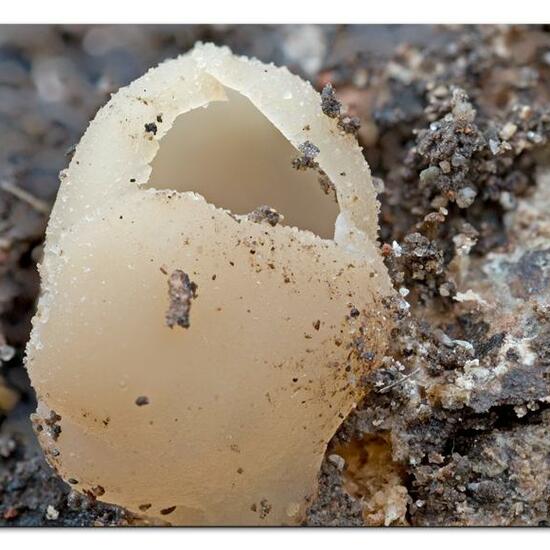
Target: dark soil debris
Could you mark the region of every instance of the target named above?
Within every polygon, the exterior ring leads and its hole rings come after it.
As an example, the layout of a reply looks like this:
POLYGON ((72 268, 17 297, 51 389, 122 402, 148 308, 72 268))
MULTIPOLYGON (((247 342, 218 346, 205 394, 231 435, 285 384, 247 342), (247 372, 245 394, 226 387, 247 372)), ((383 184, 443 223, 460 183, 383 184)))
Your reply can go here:
POLYGON ((321 91, 321 108, 324 114, 331 118, 337 119, 338 123, 338 127, 346 133, 356 135, 360 129, 361 123, 359 118, 355 116, 350 116, 342 112, 342 104, 336 97, 334 89, 331 83, 327 83, 321 91))
POLYGON ((277 225, 284 218, 276 210, 268 206, 264 205, 260 206, 248 215, 248 220, 258 223, 266 222, 273 227, 277 225))
MULTIPOLYGON (((396 499, 387 492, 386 502, 406 503, 403 513, 392 517, 377 498, 357 499, 365 480, 355 476, 355 485, 349 485, 349 472, 331 469, 331 482, 327 484, 328 461, 323 467, 318 498, 308 512, 307 524, 337 524, 347 513, 335 510, 336 504, 356 511, 344 524, 369 524, 369 506, 378 505, 382 515, 377 524, 444 525, 547 525, 549 520, 549 409, 550 381, 548 353, 550 284, 548 254, 550 235, 547 213, 550 202, 548 85, 550 73, 537 52, 550 49, 550 34, 538 27, 485 27, 442 29, 446 46, 406 44, 398 47, 389 63, 369 67, 368 91, 348 86, 348 92, 364 110, 368 131, 359 130, 374 174, 382 179, 382 252, 395 286, 405 306, 393 305, 396 325, 382 366, 362 377, 369 395, 340 428, 326 455, 378 434, 391 437, 391 458, 405 474, 394 479, 396 499)), ((360 75, 361 62, 353 62, 346 69, 360 75)), ((368 363, 360 345, 356 353, 368 363)), ((335 68, 329 78, 343 73, 335 68)))
POLYGON ((334 89, 331 83, 326 84, 321 92, 321 107, 324 114, 331 118, 338 118, 340 114, 342 106, 336 97, 334 89))
POLYGON ((293 160, 292 163, 293 167, 298 170, 305 170, 309 168, 318 169, 318 163, 314 160, 320 152, 319 148, 309 141, 306 141, 300 145, 299 149, 302 154, 301 156, 293 160))
MULTIPOLYGON (((49 526, 99 526, 128 525, 132 518, 130 514, 114 506, 100 503, 93 498, 73 492, 69 488, 50 468, 37 450, 25 446, 19 439, 11 439, 9 456, 3 457, 0 468, 0 526, 14 526, 27 527, 48 525, 49 526)), ((5 436, 0 436, 1 443, 5 436)))
POLYGON ((158 130, 157 125, 155 122, 150 122, 152 123, 146 123, 145 126, 145 131, 154 135, 156 135, 156 134, 158 130))
POLYGON ((190 328, 190 312, 192 300, 196 298, 197 294, 197 286, 194 282, 190 281, 189 276, 181 270, 177 269, 171 273, 168 280, 169 290, 169 307, 166 314, 166 324, 171 328, 177 325, 183 328, 190 328))

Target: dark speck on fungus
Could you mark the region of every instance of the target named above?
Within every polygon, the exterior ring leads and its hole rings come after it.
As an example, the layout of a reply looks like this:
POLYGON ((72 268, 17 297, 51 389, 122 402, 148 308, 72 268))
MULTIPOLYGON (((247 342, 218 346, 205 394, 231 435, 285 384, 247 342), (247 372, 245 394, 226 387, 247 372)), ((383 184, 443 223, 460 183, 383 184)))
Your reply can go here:
POLYGON ((191 302, 197 295, 197 284, 189 280, 189 276, 181 270, 178 269, 173 271, 168 280, 169 290, 169 307, 166 313, 166 324, 171 328, 177 325, 188 329, 190 325, 190 314, 191 302))
POLYGON ((156 123, 152 122, 150 123, 146 123, 145 126, 145 131, 154 135, 156 135, 158 129, 156 123))
POLYGON ((274 209, 266 205, 264 205, 257 208, 248 215, 249 220, 257 223, 266 222, 273 227, 275 226, 282 220, 283 216, 274 209))
POLYGON ((341 109, 341 104, 338 100, 335 95, 334 89, 331 83, 326 84, 321 93, 321 107, 324 114, 331 118, 336 118, 340 115, 341 109))
POLYGON ((318 168, 318 163, 314 160, 320 152, 319 148, 311 142, 307 140, 299 146, 299 149, 302 154, 302 156, 295 158, 292 162, 293 167, 298 170, 305 170, 308 168, 318 168))
POLYGON ((356 135, 360 127, 360 120, 356 117, 350 116, 342 112, 342 105, 335 95, 334 87, 329 82, 323 89, 321 93, 321 107, 324 114, 331 118, 338 119, 337 123, 339 128, 346 133, 356 135))

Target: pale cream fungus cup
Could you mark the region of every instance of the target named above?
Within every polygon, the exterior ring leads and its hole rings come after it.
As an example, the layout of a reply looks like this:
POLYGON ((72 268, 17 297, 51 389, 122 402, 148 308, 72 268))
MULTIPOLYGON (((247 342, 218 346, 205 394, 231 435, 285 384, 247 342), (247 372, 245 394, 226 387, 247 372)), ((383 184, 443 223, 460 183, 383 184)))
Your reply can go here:
POLYGON ((378 205, 369 170, 357 142, 322 111, 320 97, 310 84, 284 69, 232 54, 228 49, 200 43, 190 53, 163 63, 115 94, 91 122, 62 178, 58 196, 49 223, 41 272, 42 291, 28 349, 28 369, 39 400, 34 422, 49 462, 74 489, 146 517, 175 524, 226 525, 287 525, 298 524, 315 493, 318 472, 329 439, 363 395, 360 376, 377 365, 386 345, 389 317, 382 303, 393 292, 377 247, 378 205), (337 202, 324 194, 317 179, 324 173, 335 190, 337 202), (297 170, 292 161, 306 151, 314 167, 297 170), (266 204, 266 217, 247 214, 266 204))

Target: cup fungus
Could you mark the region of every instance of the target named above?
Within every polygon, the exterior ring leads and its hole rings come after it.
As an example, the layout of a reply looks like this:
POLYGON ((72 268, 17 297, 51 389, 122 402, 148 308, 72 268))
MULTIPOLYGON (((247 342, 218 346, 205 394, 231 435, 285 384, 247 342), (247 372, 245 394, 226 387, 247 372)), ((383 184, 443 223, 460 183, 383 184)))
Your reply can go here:
POLYGON ((284 69, 233 55, 228 49, 200 43, 190 53, 163 63, 112 96, 90 124, 65 172, 49 223, 41 272, 42 290, 28 348, 28 369, 39 398, 34 424, 49 462, 76 490, 156 520, 179 524, 297 524, 315 491, 318 471, 328 441, 362 395, 359 378, 382 354, 389 322, 381 302, 393 291, 376 246, 378 204, 367 165, 356 140, 321 109, 321 98, 311 85, 284 69))

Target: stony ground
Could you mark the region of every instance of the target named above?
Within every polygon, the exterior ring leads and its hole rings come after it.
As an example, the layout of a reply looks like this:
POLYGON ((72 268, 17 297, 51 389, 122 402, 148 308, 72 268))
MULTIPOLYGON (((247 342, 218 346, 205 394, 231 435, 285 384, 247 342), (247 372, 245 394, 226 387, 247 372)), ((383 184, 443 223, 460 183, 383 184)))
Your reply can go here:
POLYGON ((547 168, 550 131, 550 29, 542 27, 321 26, 229 26, 0 27, 0 525, 123 525, 137 521, 123 511, 74 494, 45 466, 27 418, 35 402, 21 361, 38 290, 36 268, 48 214, 56 193, 59 174, 90 118, 112 92, 144 72, 149 66, 187 50, 198 39, 227 44, 235 51, 291 67, 321 90, 330 82, 348 110, 342 121, 358 134, 382 195, 381 247, 401 299, 390 304, 396 320, 395 334, 381 368, 363 379, 369 397, 347 420, 329 447, 320 477, 320 491, 305 520, 308 525, 544 525, 550 521, 550 216, 550 172, 547 168), (357 131, 354 116, 362 121, 357 131))

